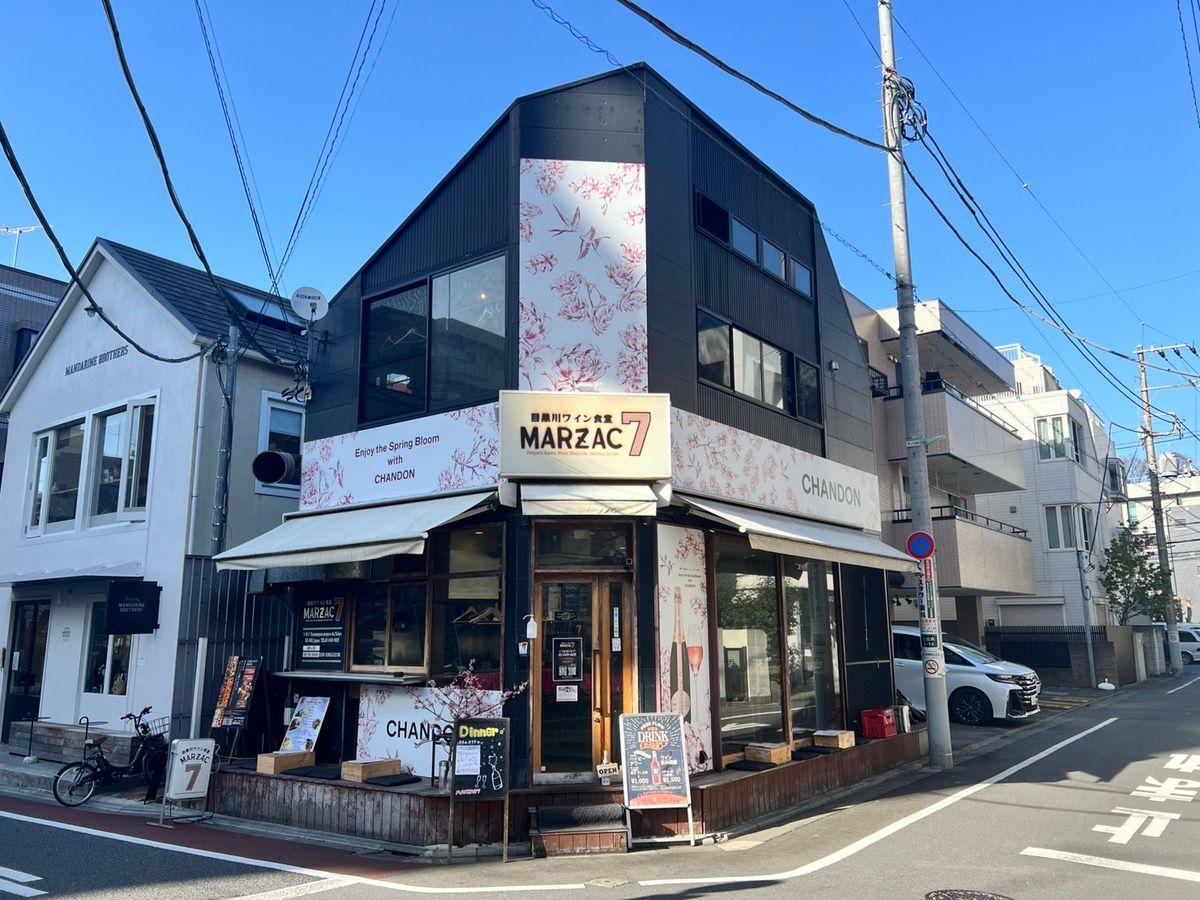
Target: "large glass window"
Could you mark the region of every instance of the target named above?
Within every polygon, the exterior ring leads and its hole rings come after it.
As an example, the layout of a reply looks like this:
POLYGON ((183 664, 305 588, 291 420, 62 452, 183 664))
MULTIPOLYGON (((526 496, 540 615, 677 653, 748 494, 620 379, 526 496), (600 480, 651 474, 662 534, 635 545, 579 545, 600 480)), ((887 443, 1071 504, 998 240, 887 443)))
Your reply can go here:
POLYGON ((842 722, 833 567, 830 563, 784 558, 784 607, 787 618, 788 669, 793 737, 812 730, 841 727, 842 722))
POLYGON ((355 598, 353 620, 352 652, 351 657, 352 665, 360 667, 382 667, 387 665, 388 607, 388 591, 386 586, 372 586, 358 590, 355 598))
POLYGON ((363 364, 360 398, 360 418, 365 421, 409 416, 426 411, 426 356, 428 329, 428 290, 425 282, 417 285, 371 302, 367 305, 363 351, 363 364))
POLYGON ((425 662, 427 585, 423 582, 397 583, 391 587, 390 606, 388 665, 393 668, 410 669, 423 669, 425 662))
POLYGON ((83 692, 121 696, 127 695, 132 645, 132 635, 110 635, 106 633, 106 602, 102 600, 92 603, 84 678, 83 692))
POLYGON ((701 311, 698 315, 698 337, 699 377, 704 380, 727 387, 732 387, 732 365, 730 345, 730 327, 727 323, 701 311))
POLYGON ((505 257, 501 256, 435 278, 432 283, 432 308, 430 364, 430 407, 436 409, 492 399, 503 386, 505 379, 505 257))
POLYGON ((628 528, 621 526, 582 525, 546 525, 538 528, 536 536, 536 566, 542 568, 625 567, 630 556, 628 528))
POLYGON ((83 442, 83 421, 63 425, 54 431, 51 438, 52 454, 49 477, 50 481, 47 523, 52 524, 73 521, 76 515, 82 468, 83 442))
POLYGON ((91 513, 93 517, 115 516, 120 513, 144 513, 147 502, 153 436, 154 406, 152 402, 136 402, 123 408, 100 414, 94 419, 95 435, 93 450, 95 457, 91 513))
POLYGON ((782 676, 779 652, 779 597, 775 555, 738 547, 719 545, 716 560, 716 586, 720 724, 723 753, 739 753, 748 742, 778 742, 783 739, 782 676))
POLYGON ((795 367, 796 375, 796 411, 799 416, 818 423, 822 421, 821 396, 820 388, 819 371, 816 366, 797 358, 795 367))

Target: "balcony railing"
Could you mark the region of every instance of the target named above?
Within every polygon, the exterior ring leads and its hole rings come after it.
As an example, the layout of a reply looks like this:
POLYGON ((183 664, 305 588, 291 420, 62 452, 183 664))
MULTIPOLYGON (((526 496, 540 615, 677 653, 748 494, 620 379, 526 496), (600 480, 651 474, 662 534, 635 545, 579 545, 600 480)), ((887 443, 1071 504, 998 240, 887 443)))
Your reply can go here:
MULTIPOLYGON (((949 394, 979 414, 990 420, 999 427, 1015 436, 1019 436, 1018 429, 982 406, 953 385, 943 379, 926 377, 922 383, 922 394, 932 394, 942 392, 949 394)), ((903 397, 903 390, 902 385, 893 385, 888 388, 888 399, 894 399, 903 397)))
MULTIPOLYGON (((956 506, 946 505, 933 507, 931 511, 933 520, 961 519, 991 530, 1027 539, 1028 531, 956 506)), ((893 523, 912 522, 912 512, 910 508, 893 510, 893 523)))

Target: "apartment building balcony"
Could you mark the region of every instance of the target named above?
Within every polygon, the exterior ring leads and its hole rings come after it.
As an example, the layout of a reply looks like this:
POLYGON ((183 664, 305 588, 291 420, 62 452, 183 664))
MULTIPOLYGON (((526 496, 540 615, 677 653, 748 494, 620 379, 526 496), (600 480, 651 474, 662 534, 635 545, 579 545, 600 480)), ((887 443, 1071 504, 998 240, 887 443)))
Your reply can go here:
MULTIPOLYGON (((958 507, 942 506, 933 508, 933 536, 935 541, 939 591, 945 595, 1031 596, 1036 592, 1032 543, 1025 530, 958 507)), ((891 521, 884 525, 884 539, 894 547, 903 548, 907 537, 914 530, 910 509, 893 510, 891 521)), ((908 587, 912 587, 910 576, 908 587)))
MULTIPOLYGON (((927 372, 940 372, 942 376, 955 384, 967 395, 974 396, 1012 390, 1014 383, 1014 364, 998 351, 945 303, 937 299, 915 303, 915 319, 919 355, 922 367, 927 372)), ((879 314, 891 327, 892 333, 881 338, 886 347, 891 342, 898 350, 899 340, 897 309, 880 310, 879 314)))
MULTIPOLYGON (((923 386, 922 399, 930 476, 940 488, 959 495, 972 495, 1021 490, 1025 488, 1024 466, 1020 451, 1022 442, 1016 428, 985 408, 943 378, 926 378, 923 386)), ((892 462, 901 462, 908 458, 902 394, 898 386, 892 386, 884 403, 887 457, 892 462)))

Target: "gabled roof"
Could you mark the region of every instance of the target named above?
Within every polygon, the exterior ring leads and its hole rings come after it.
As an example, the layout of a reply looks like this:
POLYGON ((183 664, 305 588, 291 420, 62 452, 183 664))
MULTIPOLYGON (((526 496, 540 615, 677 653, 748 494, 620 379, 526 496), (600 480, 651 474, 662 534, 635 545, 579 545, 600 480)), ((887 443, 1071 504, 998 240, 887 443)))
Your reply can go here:
MULTIPOLYGON (((96 243, 124 267, 140 284, 190 331, 202 338, 212 340, 222 339, 227 336, 232 320, 223 299, 217 296, 206 273, 202 270, 103 238, 97 238, 96 243)), ((259 342, 265 347, 285 359, 295 358, 297 347, 303 347, 297 330, 289 331, 257 311, 263 308, 278 317, 280 308, 290 313, 290 302, 285 298, 218 276, 217 281, 225 288, 243 295, 251 301, 249 310, 243 317, 259 342)))
POLYGON ((9 294, 21 300, 28 300, 47 303, 52 306, 58 302, 66 291, 67 283, 62 281, 5 265, 0 265, 0 292, 9 294))

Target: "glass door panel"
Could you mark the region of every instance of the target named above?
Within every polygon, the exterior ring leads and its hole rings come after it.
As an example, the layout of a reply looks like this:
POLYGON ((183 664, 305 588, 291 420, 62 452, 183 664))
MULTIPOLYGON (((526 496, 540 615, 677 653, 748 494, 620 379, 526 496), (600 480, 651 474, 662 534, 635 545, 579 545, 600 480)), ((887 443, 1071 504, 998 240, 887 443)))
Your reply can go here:
POLYGON ((599 707, 593 675, 593 660, 597 649, 594 608, 598 597, 596 581, 543 581, 540 585, 540 643, 539 704, 540 771, 544 773, 576 773, 592 771, 594 754, 593 710, 599 707))

